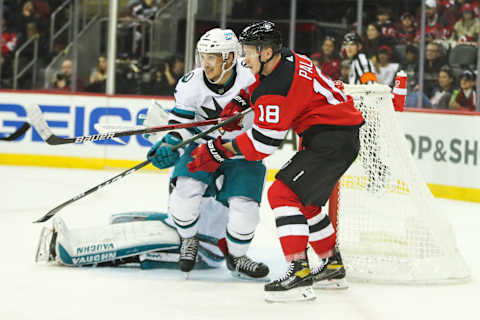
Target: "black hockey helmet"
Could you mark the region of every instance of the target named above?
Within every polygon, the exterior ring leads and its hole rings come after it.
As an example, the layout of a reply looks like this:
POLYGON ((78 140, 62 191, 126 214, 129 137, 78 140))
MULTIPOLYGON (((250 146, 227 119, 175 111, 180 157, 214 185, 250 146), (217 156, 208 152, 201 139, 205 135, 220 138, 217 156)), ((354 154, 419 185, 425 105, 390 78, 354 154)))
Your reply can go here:
POLYGON ((261 21, 250 25, 244 28, 239 37, 239 43, 247 45, 253 45, 262 48, 266 45, 271 46, 274 52, 279 52, 282 47, 282 39, 281 34, 278 29, 275 23, 268 21, 261 21))
POLYGON ((358 34, 354 32, 351 32, 344 35, 343 43, 344 45, 351 44, 359 44, 361 43, 361 39, 359 35, 358 34))

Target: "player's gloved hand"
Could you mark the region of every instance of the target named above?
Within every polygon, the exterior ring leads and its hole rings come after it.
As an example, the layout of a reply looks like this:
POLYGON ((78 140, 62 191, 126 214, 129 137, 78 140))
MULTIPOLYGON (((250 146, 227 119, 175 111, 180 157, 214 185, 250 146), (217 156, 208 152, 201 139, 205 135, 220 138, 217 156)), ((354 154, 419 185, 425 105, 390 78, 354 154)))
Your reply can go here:
POLYGON ((220 137, 215 140, 210 140, 205 144, 200 145, 192 151, 191 156, 193 159, 187 165, 188 170, 192 173, 198 171, 215 172, 225 159, 231 158, 235 155, 228 150, 222 145, 222 141, 220 137))
POLYGON ((176 150, 172 150, 171 148, 176 145, 182 142, 181 137, 171 133, 170 133, 165 136, 162 139, 152 146, 147 155, 147 159, 151 159, 153 165, 159 169, 163 169, 168 168, 174 165, 178 160, 181 154, 176 150))
MULTIPOLYGON (((250 97, 243 88, 236 97, 234 97, 225 107, 221 112, 220 117, 225 118, 229 118, 251 106, 250 101, 250 97)), ((222 126, 225 131, 233 131, 242 129, 241 123, 242 119, 240 117, 238 120, 222 126)))

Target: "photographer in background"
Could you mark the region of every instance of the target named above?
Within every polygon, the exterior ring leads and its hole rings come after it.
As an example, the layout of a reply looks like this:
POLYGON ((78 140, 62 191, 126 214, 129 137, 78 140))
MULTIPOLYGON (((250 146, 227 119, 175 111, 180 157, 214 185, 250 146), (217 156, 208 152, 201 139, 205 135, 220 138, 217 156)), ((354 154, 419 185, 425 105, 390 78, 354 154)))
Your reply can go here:
MULTIPOLYGON (((54 90, 71 91, 71 84, 73 68, 73 62, 69 59, 65 59, 62 64, 60 72, 54 75, 51 88, 54 90)), ((81 79, 77 77, 76 82, 76 92, 84 91, 84 85, 81 79)))
POLYGON ((145 95, 166 96, 173 96, 173 91, 170 86, 165 75, 165 68, 166 70, 165 64, 160 64, 158 68, 147 70, 145 70, 142 76, 141 89, 141 93, 145 95))

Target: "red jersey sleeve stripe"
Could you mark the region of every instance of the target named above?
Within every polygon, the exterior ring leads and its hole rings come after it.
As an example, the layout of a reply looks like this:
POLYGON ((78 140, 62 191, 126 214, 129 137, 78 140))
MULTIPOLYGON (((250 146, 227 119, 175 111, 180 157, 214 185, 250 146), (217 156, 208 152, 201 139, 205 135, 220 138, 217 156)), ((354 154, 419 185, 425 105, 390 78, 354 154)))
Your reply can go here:
POLYGON ((320 79, 320 84, 325 87, 329 88, 335 98, 341 102, 343 102, 347 100, 347 98, 345 94, 339 89, 335 86, 334 82, 326 77, 321 73, 319 73, 320 79))

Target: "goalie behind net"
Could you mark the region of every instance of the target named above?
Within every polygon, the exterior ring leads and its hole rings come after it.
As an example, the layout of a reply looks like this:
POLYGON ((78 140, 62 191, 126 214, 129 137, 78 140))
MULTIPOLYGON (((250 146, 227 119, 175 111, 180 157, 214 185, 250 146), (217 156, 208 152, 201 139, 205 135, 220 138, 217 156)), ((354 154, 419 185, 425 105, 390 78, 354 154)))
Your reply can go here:
POLYGON ((355 104, 363 114, 367 122, 360 130, 361 148, 358 158, 352 166, 344 175, 339 183, 338 202, 331 198, 330 215, 337 215, 338 223, 338 237, 337 242, 341 250, 349 279, 364 281, 399 283, 436 283, 467 280, 470 275, 469 270, 457 248, 454 234, 444 212, 435 200, 417 169, 406 143, 403 132, 397 123, 391 97, 391 90, 387 85, 345 85, 345 92, 354 97, 355 104))

